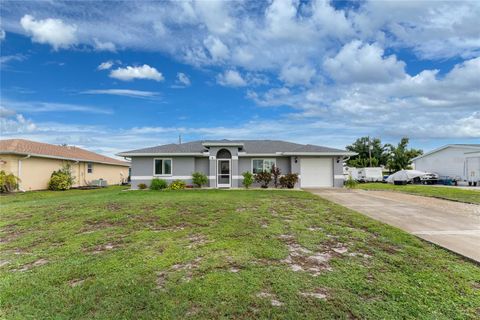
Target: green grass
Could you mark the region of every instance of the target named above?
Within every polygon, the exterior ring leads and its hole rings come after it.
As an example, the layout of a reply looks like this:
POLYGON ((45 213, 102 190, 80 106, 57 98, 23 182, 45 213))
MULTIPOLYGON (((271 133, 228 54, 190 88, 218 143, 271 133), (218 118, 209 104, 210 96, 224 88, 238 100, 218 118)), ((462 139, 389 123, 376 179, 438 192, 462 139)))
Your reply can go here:
POLYGON ((0 319, 210 319, 226 318, 243 319, 259 318, 270 319, 366 318, 375 319, 456 319, 477 318, 480 311, 480 267, 440 248, 422 241, 413 236, 305 192, 293 191, 224 191, 220 190, 152 191, 122 191, 118 186, 102 190, 55 192, 37 192, 1 197, 0 232, 0 319))
POLYGON ((425 185, 397 185, 382 183, 366 183, 362 184, 359 184, 355 187, 359 189, 370 190, 393 191, 423 196, 432 197, 474 204, 480 204, 480 189, 479 191, 463 189, 452 187, 437 187, 425 185))

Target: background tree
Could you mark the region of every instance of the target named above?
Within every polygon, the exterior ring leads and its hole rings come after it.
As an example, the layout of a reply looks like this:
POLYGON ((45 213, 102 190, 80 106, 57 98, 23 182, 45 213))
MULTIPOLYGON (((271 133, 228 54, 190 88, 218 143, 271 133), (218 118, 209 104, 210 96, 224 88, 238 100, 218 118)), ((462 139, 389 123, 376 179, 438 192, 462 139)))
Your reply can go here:
POLYGON ((388 156, 386 152, 386 148, 381 142, 380 138, 360 137, 351 145, 346 146, 346 150, 358 153, 358 156, 353 156, 347 161, 347 165, 353 167, 375 167, 387 164, 388 156), (371 163, 370 165, 369 146, 371 146, 371 163))
POLYGON ((412 148, 408 149, 409 138, 403 137, 396 147, 390 144, 386 145, 388 152, 389 158, 387 162, 387 168, 391 171, 396 171, 406 169, 411 169, 412 159, 424 153, 421 149, 416 149, 412 148))

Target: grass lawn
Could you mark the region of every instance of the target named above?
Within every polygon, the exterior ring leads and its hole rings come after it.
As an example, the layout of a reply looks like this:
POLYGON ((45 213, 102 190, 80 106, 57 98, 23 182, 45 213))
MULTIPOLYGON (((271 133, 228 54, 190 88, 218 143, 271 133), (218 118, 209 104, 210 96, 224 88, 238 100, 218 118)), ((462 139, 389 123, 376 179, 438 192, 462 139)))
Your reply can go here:
POLYGON ((101 190, 54 192, 37 192, 1 197, 0 230, 0 318, 11 319, 206 319, 229 318, 239 319, 266 318, 270 319, 367 318, 455 319, 476 318, 480 315, 480 270, 479 266, 394 228, 383 224, 305 192, 297 191, 244 191, 198 190, 156 192, 152 191, 123 192, 119 186, 101 190))
POLYGON ((425 185, 403 185, 405 186, 382 183, 361 183, 356 186, 357 189, 371 190, 394 191, 418 195, 439 198, 468 203, 480 204, 480 191, 462 189, 453 187, 437 187, 425 185))

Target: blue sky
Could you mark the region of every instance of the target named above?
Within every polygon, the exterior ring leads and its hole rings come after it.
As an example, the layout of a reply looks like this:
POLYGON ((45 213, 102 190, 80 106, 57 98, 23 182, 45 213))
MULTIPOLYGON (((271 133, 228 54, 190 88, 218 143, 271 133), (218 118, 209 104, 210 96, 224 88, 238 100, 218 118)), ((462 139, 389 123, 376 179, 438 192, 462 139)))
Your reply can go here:
POLYGON ((177 141, 179 133, 185 141, 200 139, 280 139, 342 148, 364 134, 379 137, 385 142, 395 143, 403 136, 410 137, 412 146, 428 150, 447 143, 478 143, 480 139, 480 2, 446 2, 364 1, 360 2, 296 1, 285 0, 264 2, 225 2, 209 1, 161 2, 111 2, 3 1, 1 13, 1 100, 0 119, 2 138, 24 138, 56 144, 67 143, 110 155, 121 151, 177 141))

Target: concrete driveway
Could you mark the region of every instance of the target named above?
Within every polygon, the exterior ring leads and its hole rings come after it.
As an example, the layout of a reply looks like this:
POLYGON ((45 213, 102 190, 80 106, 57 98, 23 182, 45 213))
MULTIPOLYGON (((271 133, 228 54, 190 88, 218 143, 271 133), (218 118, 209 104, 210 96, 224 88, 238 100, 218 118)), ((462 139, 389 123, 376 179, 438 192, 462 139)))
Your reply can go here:
POLYGON ((419 237, 474 260, 480 263, 480 205, 467 204, 434 198, 411 195, 395 192, 340 189, 305 189, 324 198, 364 214, 375 219, 407 231, 419 237))

